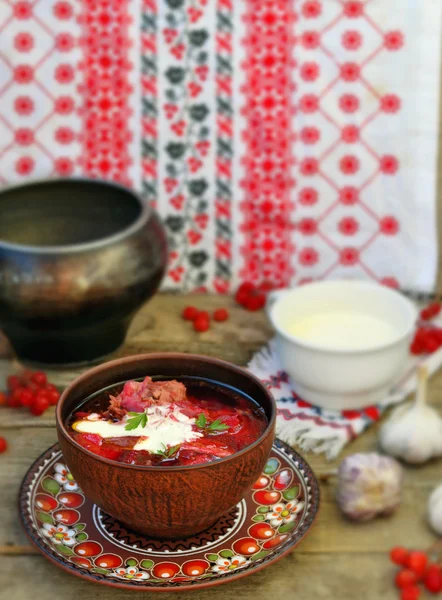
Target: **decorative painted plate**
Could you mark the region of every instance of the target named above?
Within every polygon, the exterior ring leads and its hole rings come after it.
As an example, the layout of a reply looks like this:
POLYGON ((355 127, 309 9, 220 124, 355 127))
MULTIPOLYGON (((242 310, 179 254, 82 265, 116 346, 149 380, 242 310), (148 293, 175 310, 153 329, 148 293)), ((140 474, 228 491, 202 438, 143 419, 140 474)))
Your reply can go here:
POLYGON ((86 498, 65 465, 58 444, 51 447, 32 465, 22 484, 19 498, 21 518, 28 537, 43 555, 60 567, 73 574, 102 584, 135 590, 166 591, 198 588, 224 583, 255 572, 280 558, 294 548, 312 526, 319 507, 319 485, 309 465, 289 446, 276 439, 269 459, 262 474, 243 500, 208 530, 191 538, 169 541, 150 539, 128 530, 86 498))

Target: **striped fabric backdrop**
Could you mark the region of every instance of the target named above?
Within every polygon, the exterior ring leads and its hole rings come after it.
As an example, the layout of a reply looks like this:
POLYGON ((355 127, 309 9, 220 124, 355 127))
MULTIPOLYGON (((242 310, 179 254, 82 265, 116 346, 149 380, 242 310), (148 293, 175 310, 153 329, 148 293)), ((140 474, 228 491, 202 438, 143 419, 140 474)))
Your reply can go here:
POLYGON ((83 176, 111 179, 136 188, 162 215, 170 241, 170 260, 165 289, 229 292, 243 279, 280 287, 328 277, 369 277, 391 286, 430 292, 435 289, 437 268, 436 195, 441 19, 441 0, 139 0, 0 0, 0 186, 42 177, 83 176))

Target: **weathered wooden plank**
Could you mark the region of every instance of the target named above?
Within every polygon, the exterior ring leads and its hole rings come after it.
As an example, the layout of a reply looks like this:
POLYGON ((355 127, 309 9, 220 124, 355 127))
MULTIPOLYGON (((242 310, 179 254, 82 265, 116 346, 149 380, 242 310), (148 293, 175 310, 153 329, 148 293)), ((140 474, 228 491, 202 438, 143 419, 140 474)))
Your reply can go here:
MULTIPOLYGON (((162 593, 160 597, 164 600, 210 600, 286 600, 293 597, 297 600, 345 599, 372 600, 379 598, 386 600, 397 600, 397 591, 393 584, 394 569, 384 555, 354 555, 349 553, 335 554, 304 555, 300 550, 296 550, 278 562, 254 574, 218 587, 188 592, 162 593)), ((95 600, 100 597, 109 600, 127 600, 134 597, 132 592, 110 588, 105 588, 95 583, 84 581, 60 570, 38 555, 28 557, 3 557, 0 563, 0 588, 5 599, 12 600, 26 600, 30 598, 44 599, 59 596, 66 600, 95 600)), ((153 598, 153 594, 146 593, 142 597, 153 598)))

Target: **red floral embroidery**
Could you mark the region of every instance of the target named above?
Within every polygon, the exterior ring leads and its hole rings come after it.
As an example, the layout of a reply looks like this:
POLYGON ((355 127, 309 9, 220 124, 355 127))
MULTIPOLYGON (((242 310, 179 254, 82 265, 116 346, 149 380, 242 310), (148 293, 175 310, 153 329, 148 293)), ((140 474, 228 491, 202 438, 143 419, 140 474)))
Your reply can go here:
POLYGON ((18 159, 15 164, 15 170, 18 175, 25 176, 31 174, 34 168, 35 164, 34 160, 30 156, 25 156, 18 159))
POLYGON ((315 265, 318 261, 319 255, 316 249, 312 248, 313 247, 309 247, 301 250, 299 254, 299 261, 301 265, 307 266, 311 266, 315 265))
POLYGON ((33 79, 34 74, 33 69, 30 65, 18 65, 14 70, 14 80, 19 84, 26 84, 30 83, 33 79))
POLYGON ((20 33, 15 36, 14 41, 14 45, 17 50, 21 52, 29 52, 34 46, 34 40, 33 36, 28 33, 24 32, 25 33, 20 33))
MULTIPOLYGON (((378 276, 378 267, 371 264, 373 254, 362 252, 377 241, 380 236, 395 236, 399 231, 401 225, 396 215, 380 216, 376 213, 377 205, 370 203, 373 183, 381 176, 394 176, 400 168, 398 157, 392 154, 383 154, 372 142, 373 138, 366 129, 379 117, 389 118, 400 112, 402 102, 395 89, 383 88, 381 94, 369 65, 388 51, 400 50, 404 42, 403 32, 397 30, 384 32, 365 1, 346 0, 309 2, 301 0, 299 19, 300 32, 296 41, 304 49, 297 54, 304 57, 299 64, 299 77, 294 88, 297 101, 297 122, 301 124, 296 133, 300 155, 296 157, 296 177, 300 187, 297 197, 297 236, 311 236, 312 245, 298 250, 298 282, 308 280, 313 272, 315 279, 333 276, 334 270, 341 265, 347 269, 350 276, 357 276, 362 271, 374 277, 378 276), (349 238, 357 238, 363 229, 366 240, 359 249, 344 243, 349 238), (326 69, 317 59, 313 49, 326 55, 336 66, 326 69), (321 21, 316 32, 309 24, 320 15, 321 21), (368 46, 362 56, 353 57, 364 45, 368 46), (345 179, 351 181, 353 185, 342 185, 345 179), (377 222, 377 229, 372 233, 373 221, 377 222), (335 107, 329 106, 334 96, 335 107), (344 216, 338 213, 345 207, 344 216), (333 127, 337 135, 331 133, 333 127)), ((390 277, 385 277, 385 283, 394 283, 390 277)))
MULTIPOLYGON (((245 92, 246 98, 244 113, 247 119, 247 129, 244 133, 247 150, 244 160, 246 175, 243 187, 245 194, 243 205, 245 242, 242 249, 246 264, 240 274, 242 278, 260 283, 265 280, 274 286, 288 285, 293 271, 291 264, 293 226, 288 217, 293 207, 290 197, 294 181, 291 175, 292 163, 293 121, 290 115, 292 109, 293 47, 294 43, 293 24, 295 20, 294 5, 280 0, 267 0, 259 4, 254 0, 248 0, 246 47, 247 51, 245 92), (271 202, 273 206, 272 214, 267 209, 271 202)), ((320 107, 317 95, 305 94, 299 100, 299 109, 306 113, 313 113, 320 107)), ((309 18, 318 16, 321 11, 321 4, 316 1, 304 1, 300 11, 309 18)), ((305 79, 313 82, 319 73, 318 67, 311 63, 304 63, 303 70, 305 79)), ((313 174, 317 168, 317 161, 306 158, 302 163, 304 171, 313 174)), ((309 42, 314 43, 313 36, 309 42)))
POLYGON ((339 105, 342 111, 348 113, 353 113, 357 111, 359 107, 359 99, 353 94, 345 94, 340 97, 339 101, 339 105))
POLYGON ((392 216, 386 216, 381 219, 379 224, 381 232, 386 235, 394 235, 398 233, 399 229, 399 224, 396 218, 392 216))
POLYGON ((359 66, 355 63, 349 62, 341 65, 341 77, 346 81, 351 82, 355 81, 359 78, 360 72, 359 66))
POLYGON ((385 277, 380 280, 380 282, 381 284, 391 288, 398 289, 399 287, 399 282, 393 277, 385 277))
POLYGON ((75 39, 71 34, 67 33, 61 33, 56 36, 55 41, 55 45, 57 49, 61 52, 69 52, 74 47, 75 43, 75 39))
POLYGON ((68 64, 60 64, 55 70, 55 78, 59 83, 64 84, 70 83, 74 77, 74 70, 72 66, 68 64))
POLYGON ((26 96, 20 96, 15 99, 14 104, 14 108, 17 114, 24 116, 30 115, 34 109, 34 102, 30 97, 26 96))
POLYGON ((393 175, 398 171, 399 165, 397 158, 392 155, 383 155, 380 160, 380 169, 384 174, 393 175))
POLYGON ((344 4, 344 15, 350 18, 355 18, 359 17, 363 15, 363 3, 359 1, 346 1, 344 4))
POLYGON ((347 125, 349 126, 345 126, 342 130, 341 136, 343 141, 350 144, 352 143, 356 143, 359 139, 359 129, 357 126, 353 125, 347 125))
POLYGON ((320 44, 321 39, 319 33, 315 31, 307 31, 302 34, 301 39, 301 43, 304 48, 312 50, 317 48, 320 44))
POLYGON ((55 3, 53 10, 54 14, 58 19, 63 20, 70 19, 73 14, 73 10, 71 5, 69 2, 62 1, 55 3))
POLYGON ((300 134, 301 138, 304 143, 309 145, 312 144, 316 143, 320 138, 320 131, 315 127, 305 127, 301 130, 300 134))
POLYGON ((355 248, 348 247, 344 248, 340 251, 340 256, 339 260, 342 265, 347 266, 353 266, 358 262, 359 258, 359 251, 355 248))
POLYGON ((312 82, 316 80, 319 76, 319 72, 320 72, 318 63, 312 62, 306 62, 301 66, 300 73, 302 78, 306 81, 312 82))
POLYGON ((341 203, 348 206, 356 204, 359 202, 359 191, 354 187, 348 186, 341 189, 339 195, 339 199, 341 203))
POLYGON ((346 155, 340 159, 339 165, 340 169, 344 174, 348 175, 356 173, 360 167, 360 163, 358 158, 352 155, 346 155))
POLYGON ((359 229, 359 225, 355 218, 351 217, 345 217, 340 220, 338 224, 338 228, 340 232, 344 235, 354 235, 359 229))
POLYGON ((313 18, 317 17, 321 14, 322 10, 321 3, 317 0, 307 0, 302 6, 302 12, 305 18, 313 18))
POLYGON ((319 100, 317 96, 313 94, 306 94, 300 98, 299 106, 301 111, 305 113, 312 113, 317 111, 319 107, 319 100))
MULTIPOLYGON (((129 126, 131 113, 129 106, 132 89, 128 78, 132 65, 128 58, 128 52, 132 43, 130 39, 129 26, 131 19, 129 10, 130 4, 129 0, 119 0, 118 2, 84 3, 83 12, 80 19, 84 27, 81 43, 84 51, 84 60, 82 64, 83 78, 82 88, 84 101, 82 110, 85 126, 85 134, 82 139, 83 151, 80 161, 85 174, 92 177, 104 177, 130 186, 129 169, 132 160, 129 155, 129 146, 132 136, 129 126), (118 42, 110 44, 109 34, 111 30, 118 42)), ((58 2, 53 11, 59 19, 67 19, 73 10, 69 2, 58 2)), ((67 65, 62 65, 56 75, 59 82, 70 81, 73 75, 67 65)), ((61 159, 56 170, 67 174, 71 169, 69 164, 61 159)))
POLYGON ((54 165, 56 171, 59 175, 63 176, 67 176, 71 175, 74 169, 74 165, 72 160, 64 157, 59 157, 61 158, 56 159, 54 165))
POLYGON ((384 42, 386 49, 392 51, 396 51, 403 47, 404 41, 404 37, 402 32, 397 30, 398 31, 391 31, 385 34, 384 38, 384 42))
POLYGON ((310 236, 311 235, 315 234, 317 230, 317 223, 315 219, 309 218, 305 218, 300 221, 300 222, 298 226, 299 231, 304 235, 310 236))
POLYGON ((61 96, 55 100, 54 105, 54 109, 56 113, 63 115, 70 115, 73 111, 75 107, 74 101, 71 97, 67 96, 61 96))
POLYGON ((344 32, 341 39, 343 46, 348 50, 355 50, 359 49, 362 44, 362 35, 358 31, 354 30, 349 30, 344 32))
POLYGON ((394 113, 398 112, 401 106, 401 102, 399 97, 394 94, 388 94, 383 96, 380 100, 380 107, 383 112, 390 113, 394 113))
POLYGON ((314 188, 308 187, 300 190, 298 197, 300 204, 307 206, 311 206, 317 203, 318 199, 318 192, 314 188))
POLYGON ((303 175, 308 176, 312 176, 316 174, 317 173, 319 164, 317 159, 313 158, 307 158, 302 161, 301 160, 300 170, 303 175))
POLYGON ((34 141, 34 134, 32 130, 28 128, 20 128, 16 130, 15 135, 15 140, 19 145, 26 146, 31 145, 34 141))
POLYGON ((15 18, 19 20, 24 20, 29 19, 32 15, 32 6, 31 2, 27 1, 19 1, 13 5, 13 13, 15 18))

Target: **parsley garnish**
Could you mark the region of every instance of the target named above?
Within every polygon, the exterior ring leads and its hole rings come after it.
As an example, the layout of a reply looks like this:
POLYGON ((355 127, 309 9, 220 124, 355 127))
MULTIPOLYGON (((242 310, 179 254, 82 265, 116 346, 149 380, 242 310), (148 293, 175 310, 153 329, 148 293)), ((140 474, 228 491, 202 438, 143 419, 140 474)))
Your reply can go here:
POLYGON ((200 413, 195 422, 198 428, 200 428, 204 429, 206 426, 207 421, 206 417, 204 413, 200 413))
POLYGON ((156 451, 154 454, 165 457, 166 458, 172 458, 176 453, 179 450, 180 446, 179 444, 175 446, 167 448, 164 444, 163 442, 162 444, 162 448, 164 449, 156 451))
POLYGON ((204 413, 200 413, 195 422, 198 428, 203 429, 209 432, 214 431, 224 431, 230 428, 228 425, 224 423, 223 424, 219 418, 207 425, 207 419, 204 413))
POLYGON ((142 413, 134 412, 129 412, 128 414, 131 418, 128 419, 124 430, 130 431, 135 429, 140 426, 144 428, 147 425, 148 419, 146 412, 140 412, 142 413))

